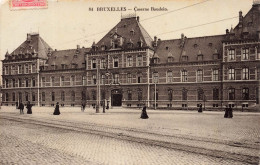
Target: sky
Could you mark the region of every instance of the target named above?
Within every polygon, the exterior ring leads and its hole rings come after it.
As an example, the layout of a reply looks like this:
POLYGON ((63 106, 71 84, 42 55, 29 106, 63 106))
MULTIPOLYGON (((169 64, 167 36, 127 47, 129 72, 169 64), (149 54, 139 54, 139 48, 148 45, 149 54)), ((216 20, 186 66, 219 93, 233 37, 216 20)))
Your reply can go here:
POLYGON ((140 18, 140 22, 153 39, 154 35, 163 40, 180 38, 182 33, 188 37, 193 37, 213 35, 224 34, 226 29, 236 26, 238 22, 238 13, 241 9, 244 15, 249 11, 253 4, 253 0, 133 0, 129 2, 125 0, 110 0, 106 1, 98 0, 48 0, 48 7, 44 9, 10 10, 9 5, 7 0, 0 0, 0 60, 3 60, 7 50, 10 53, 22 43, 26 40, 26 34, 32 32, 38 32, 43 39, 54 49, 62 50, 63 49, 74 49, 78 45, 86 47, 90 47, 94 41, 97 42, 111 29, 120 21, 122 15, 136 13, 140 18), (128 11, 97 11, 97 7, 126 7, 128 11), (134 7, 141 8, 148 8, 155 7, 167 8, 167 11, 138 11, 134 12, 134 7), (235 18, 194 28, 186 29, 182 29, 233 17, 237 17, 235 18), (93 8, 95 11, 89 11, 89 8, 93 8))

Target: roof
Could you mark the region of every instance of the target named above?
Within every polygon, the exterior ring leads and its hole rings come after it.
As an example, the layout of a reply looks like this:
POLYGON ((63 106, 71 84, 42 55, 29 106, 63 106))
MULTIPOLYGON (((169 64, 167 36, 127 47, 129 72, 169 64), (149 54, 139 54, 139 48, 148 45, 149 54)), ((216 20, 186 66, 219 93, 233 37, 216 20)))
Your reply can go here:
POLYGON ((133 43, 133 47, 131 48, 138 48, 138 42, 142 42, 143 44, 142 48, 143 47, 152 47, 152 39, 146 31, 141 25, 139 22, 139 17, 132 17, 128 18, 121 19, 121 21, 106 34, 96 45, 99 49, 103 44, 103 46, 105 45, 107 49, 111 49, 111 41, 115 35, 122 40, 122 44, 121 48, 126 50, 128 42, 129 43, 133 43))
POLYGON ((89 48, 76 48, 78 49, 73 49, 54 51, 52 52, 46 63, 48 66, 49 67, 45 70, 52 70, 54 69, 50 66, 54 66, 55 64, 55 69, 62 69, 62 65, 65 65, 67 70, 68 69, 75 67, 71 65, 75 64, 76 66, 76 68, 83 68, 85 67, 84 62, 85 64, 85 57, 84 59, 85 52, 87 52, 91 49, 89 48))
POLYGON ((208 36, 202 37, 188 38, 184 37, 183 39, 165 40, 158 41, 158 45, 155 51, 158 55, 160 59, 160 63, 167 63, 168 59, 168 57, 173 57, 173 62, 180 62, 182 56, 188 56, 188 62, 197 61, 198 54, 203 55, 203 61, 213 60, 213 54, 217 53, 221 55, 222 49, 222 40, 224 39, 225 35, 216 35, 214 36, 208 36))
POLYGON ((21 56, 19 55, 26 54, 30 54, 35 53, 35 57, 43 58, 47 58, 48 51, 50 51, 53 49, 38 35, 40 34, 33 33, 31 34, 27 34, 27 39, 17 48, 10 54, 11 56, 14 55, 21 56))

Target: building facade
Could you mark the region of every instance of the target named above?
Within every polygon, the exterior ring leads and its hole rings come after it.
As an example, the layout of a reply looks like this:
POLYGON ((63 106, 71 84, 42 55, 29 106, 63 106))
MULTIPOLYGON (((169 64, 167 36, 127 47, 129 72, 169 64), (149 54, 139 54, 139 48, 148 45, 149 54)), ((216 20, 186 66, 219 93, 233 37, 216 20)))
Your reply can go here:
POLYGON ((237 26, 228 30, 222 35, 188 38, 183 33, 179 39, 167 40, 161 40, 156 37, 152 39, 139 22, 139 17, 134 16, 122 17, 119 23, 113 28, 98 42, 94 42, 90 48, 86 48, 78 46, 74 49, 54 51, 38 34, 27 34, 27 40, 10 54, 7 52, 3 61, 3 71, 2 75, 3 87, 3 96, 2 101, 4 105, 15 105, 16 102, 29 101, 38 106, 54 106, 57 101, 63 106, 78 106, 83 103, 94 106, 101 104, 105 104, 110 106, 137 107, 144 105, 157 108, 184 109, 195 108, 201 103, 208 108, 220 108, 229 104, 236 108, 248 108, 259 107, 260 47, 260 3, 256 0, 251 9, 245 16, 240 12, 237 26))

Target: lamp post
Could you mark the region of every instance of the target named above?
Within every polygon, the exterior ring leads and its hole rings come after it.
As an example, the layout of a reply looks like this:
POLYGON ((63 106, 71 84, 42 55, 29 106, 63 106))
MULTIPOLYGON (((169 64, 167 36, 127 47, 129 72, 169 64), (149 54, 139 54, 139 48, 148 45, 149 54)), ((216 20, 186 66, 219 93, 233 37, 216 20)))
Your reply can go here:
POLYGON ((96 113, 99 113, 99 109, 100 99, 100 84, 99 79, 100 81, 99 72, 99 68, 97 65, 97 96, 96 109, 96 113))

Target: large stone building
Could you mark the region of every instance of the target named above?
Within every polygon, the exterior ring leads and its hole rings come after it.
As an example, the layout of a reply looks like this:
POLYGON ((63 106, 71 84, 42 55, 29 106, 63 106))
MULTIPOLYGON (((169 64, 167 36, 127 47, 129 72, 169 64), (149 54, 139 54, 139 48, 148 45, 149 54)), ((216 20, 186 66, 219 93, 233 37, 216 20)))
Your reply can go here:
POLYGON ((27 40, 10 54, 7 52, 3 61, 3 105, 15 105, 15 102, 24 101, 31 101, 34 105, 45 106, 54 106, 55 102, 59 102, 63 106, 79 106, 84 102, 94 106, 105 101, 110 106, 138 107, 145 104, 151 107, 167 107, 173 109, 181 109, 196 108, 200 102, 207 108, 219 108, 228 104, 238 108, 256 107, 259 103, 260 51, 260 3, 256 0, 249 12, 244 17, 240 11, 238 25, 222 35, 188 38, 183 33, 179 39, 168 40, 152 39, 139 22, 139 17, 134 16, 122 17, 120 22, 105 35, 99 42, 95 43, 89 48, 83 48, 79 46, 75 49, 57 51, 49 47, 38 34, 27 34, 27 40))

